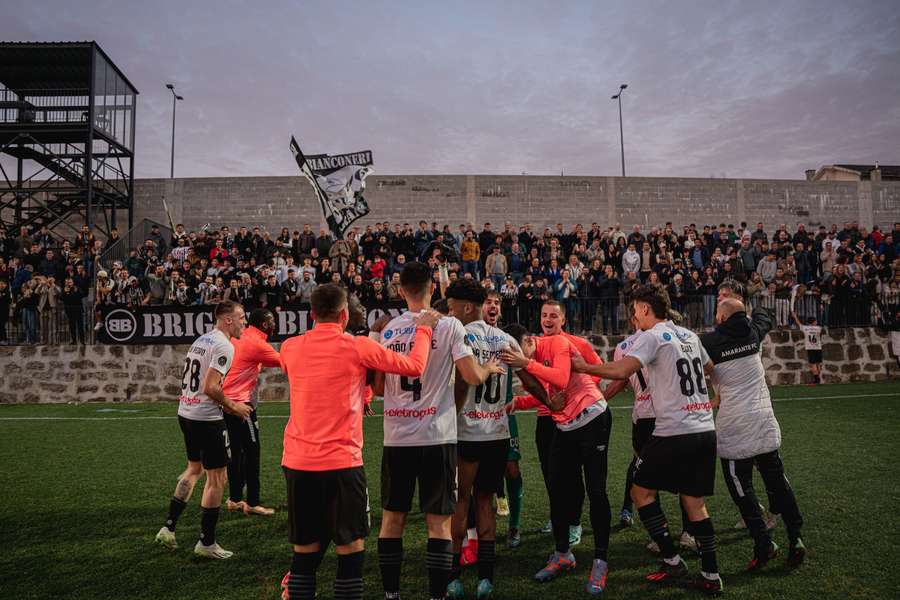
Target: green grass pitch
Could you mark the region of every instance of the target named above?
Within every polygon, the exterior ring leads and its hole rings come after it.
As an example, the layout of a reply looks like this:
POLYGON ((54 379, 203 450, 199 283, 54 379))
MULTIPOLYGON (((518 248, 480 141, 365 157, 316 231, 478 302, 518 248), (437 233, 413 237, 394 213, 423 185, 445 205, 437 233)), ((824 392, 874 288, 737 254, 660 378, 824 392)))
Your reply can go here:
MULTIPOLYGON (((0 598, 105 598, 278 599, 278 583, 289 565, 290 549, 286 537, 285 490, 279 464, 287 403, 270 403, 260 407, 263 448, 263 502, 279 510, 273 519, 223 513, 219 523, 218 541, 236 554, 230 561, 202 562, 191 555, 199 530, 199 487, 177 530, 181 548, 171 553, 152 542, 163 521, 175 480, 186 462, 173 404, 0 406, 0 533, 0 598)), ((719 560, 727 598, 899 598, 896 569, 900 555, 900 470, 897 465, 900 427, 900 383, 774 388, 776 413, 783 429, 783 458, 806 522, 804 538, 810 551, 806 565, 791 573, 780 558, 759 576, 741 573, 753 548, 745 532, 731 529, 739 517, 718 471, 716 495, 708 502, 719 539, 719 560)), ((579 565, 575 574, 542 586, 531 580, 552 548, 551 537, 537 532, 549 513, 533 441, 534 414, 520 415, 525 485, 522 547, 512 553, 499 544, 495 598, 586 598, 583 588, 593 553, 586 512, 584 542, 575 550, 579 565)), ((694 591, 654 588, 642 579, 655 560, 644 548, 647 536, 640 525, 624 531, 614 529, 609 552, 611 571, 605 598, 698 597, 694 591)), ((367 541, 366 598, 382 597, 375 548, 380 513, 381 418, 365 419, 366 462, 373 513, 372 533, 367 541)), ((608 487, 615 520, 621 502, 625 469, 630 459, 630 396, 615 398, 608 487)), ((425 536, 422 514, 413 514, 405 537, 404 598, 423 598, 427 589, 424 555, 425 536)), ((335 560, 331 551, 319 573, 319 598, 330 598, 335 560)), ((467 592, 474 592, 475 572, 470 568, 463 571, 467 592)), ((663 501, 671 522, 679 521, 672 497, 663 501)), ((775 539, 784 549, 787 536, 780 525, 775 539)), ((505 535, 506 521, 499 519, 498 532, 505 535)), ((699 560, 691 558, 688 565, 696 572, 699 560)))

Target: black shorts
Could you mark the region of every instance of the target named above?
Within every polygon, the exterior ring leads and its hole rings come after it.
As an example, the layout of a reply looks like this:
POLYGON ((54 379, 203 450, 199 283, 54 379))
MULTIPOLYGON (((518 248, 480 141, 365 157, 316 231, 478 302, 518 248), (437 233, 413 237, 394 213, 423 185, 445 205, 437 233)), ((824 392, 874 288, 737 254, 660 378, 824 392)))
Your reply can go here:
POLYGON ((381 483, 382 507, 387 511, 407 513, 412 509, 412 501, 417 481, 419 488, 419 502, 421 511, 426 514, 447 515, 454 515, 457 498, 457 452, 456 443, 426 446, 384 446, 381 470, 381 483))
POLYGON ((227 428, 224 419, 209 421, 191 420, 179 415, 178 419, 180 427, 183 433, 188 460, 194 462, 201 462, 204 468, 208 470, 227 467, 231 459, 230 446, 227 428))
POLYGON ((813 364, 818 364, 822 363, 822 350, 807 350, 808 363, 813 364))
POLYGON ((478 463, 477 472, 472 486, 478 491, 491 494, 499 492, 502 488, 510 445, 510 438, 500 440, 484 441, 459 441, 457 445, 459 459, 471 463, 478 463))
POLYGON ((653 433, 655 425, 655 418, 642 418, 632 425, 632 446, 636 455, 640 456, 642 448, 646 445, 653 433))
POLYGON ((704 432, 665 437, 651 436, 646 445, 642 449, 635 468, 634 483, 642 487, 653 490, 662 490, 694 497, 705 497, 714 495, 714 486, 717 452, 715 431, 704 432))
POLYGON ((287 493, 290 543, 297 545, 306 545, 318 542, 325 548, 332 540, 337 545, 345 545, 368 536, 370 525, 370 512, 367 485, 364 466, 325 471, 309 471, 295 470, 283 467, 287 485, 287 493))

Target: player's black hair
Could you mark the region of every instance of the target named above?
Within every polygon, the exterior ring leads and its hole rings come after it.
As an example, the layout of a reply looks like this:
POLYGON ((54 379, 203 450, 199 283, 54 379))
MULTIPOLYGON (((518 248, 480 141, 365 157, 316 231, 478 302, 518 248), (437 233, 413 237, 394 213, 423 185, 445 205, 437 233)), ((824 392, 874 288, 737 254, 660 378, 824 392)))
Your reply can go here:
POLYGON ((484 287, 474 280, 458 279, 448 286, 445 294, 446 298, 469 302, 479 306, 483 304, 487 297, 487 293, 484 287))
POLYGON ((347 303, 347 294, 344 288, 335 284, 323 284, 315 288, 312 293, 310 299, 311 309, 314 314, 317 321, 324 322, 336 322, 341 311, 347 303))
POLYGON ((239 305, 238 303, 228 300, 223 300, 217 304, 214 310, 214 317, 215 319, 232 314, 239 305))
POLYGON ((665 289, 660 286, 649 284, 644 284, 634 288, 631 294, 631 299, 633 303, 641 302, 649 305, 655 317, 659 319, 668 319, 669 315, 670 303, 668 295, 665 289))
POLYGON ((816 322, 816 317, 809 317, 807 321, 807 324, 810 325, 814 325, 816 322))
POLYGON ((406 293, 415 297, 421 296, 429 287, 432 283, 432 277, 430 268, 426 265, 417 261, 410 261, 405 264, 400 274, 400 282, 401 286, 406 293))
POLYGON ((449 315, 449 306, 446 299, 442 298, 435 302, 432 306, 434 310, 444 315, 449 315))
POLYGON ((504 331, 516 340, 517 343, 521 344, 524 336, 528 335, 527 329, 523 326, 517 323, 512 323, 503 328, 504 331))
POLYGON ((261 329, 266 321, 271 315, 274 318, 273 314, 269 309, 258 308, 251 311, 248 320, 249 325, 256 327, 257 329, 261 329))

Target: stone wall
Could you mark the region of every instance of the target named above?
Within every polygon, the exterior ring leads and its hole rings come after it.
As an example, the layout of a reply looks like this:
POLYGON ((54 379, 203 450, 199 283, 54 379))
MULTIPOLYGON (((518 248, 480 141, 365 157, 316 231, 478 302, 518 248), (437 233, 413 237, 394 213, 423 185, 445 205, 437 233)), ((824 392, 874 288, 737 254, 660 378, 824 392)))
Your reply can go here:
MULTIPOLYGON (((180 379, 187 346, 12 346, 0 347, 0 404, 21 403, 120 402, 124 401, 173 402, 180 393, 180 379)), ((827 383, 900 379, 900 372, 889 350, 889 334, 871 329, 848 329, 829 332, 823 339, 823 380, 827 383)), ((770 384, 799 384, 808 382, 805 352, 801 332, 772 332, 763 349, 763 359, 770 384)), ((278 370, 264 370, 261 380, 260 397, 263 401, 288 399, 287 378, 278 370)), ((597 336, 591 338, 602 358, 611 359, 615 344, 622 339, 597 336)))
MULTIPOLYGON (((864 182, 727 179, 619 177, 437 175, 387 175, 369 177, 367 198, 373 211, 361 224, 377 221, 403 222, 421 219, 454 225, 471 221, 479 230, 486 220, 500 230, 506 220, 517 225, 530 222, 538 229, 561 222, 568 228, 578 222, 587 225, 594 221, 605 225, 620 222, 626 229, 637 223, 645 227, 669 221, 680 224, 756 223, 761 220, 770 229, 784 222, 792 229, 799 221, 811 226, 857 220, 865 227, 890 225, 900 213, 900 182, 864 182)), ((166 196, 173 219, 194 230, 209 222, 215 226, 264 225, 276 234, 284 225, 295 230, 308 221, 317 229, 322 217, 310 185, 302 177, 236 177, 232 178, 145 179, 135 181, 135 223, 144 218, 167 222, 161 199, 166 196)))

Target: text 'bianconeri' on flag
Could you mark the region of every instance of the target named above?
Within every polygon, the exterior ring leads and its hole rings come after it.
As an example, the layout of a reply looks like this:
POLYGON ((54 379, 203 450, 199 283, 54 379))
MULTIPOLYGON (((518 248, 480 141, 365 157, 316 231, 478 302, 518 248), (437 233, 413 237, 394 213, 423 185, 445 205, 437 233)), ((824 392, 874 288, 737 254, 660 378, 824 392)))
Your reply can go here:
POLYGON ((314 188, 329 228, 336 239, 342 239, 345 232, 353 222, 369 213, 370 209, 363 195, 366 177, 374 172, 372 154, 370 150, 338 155, 304 155, 294 137, 291 137, 290 147, 301 172, 314 188))

